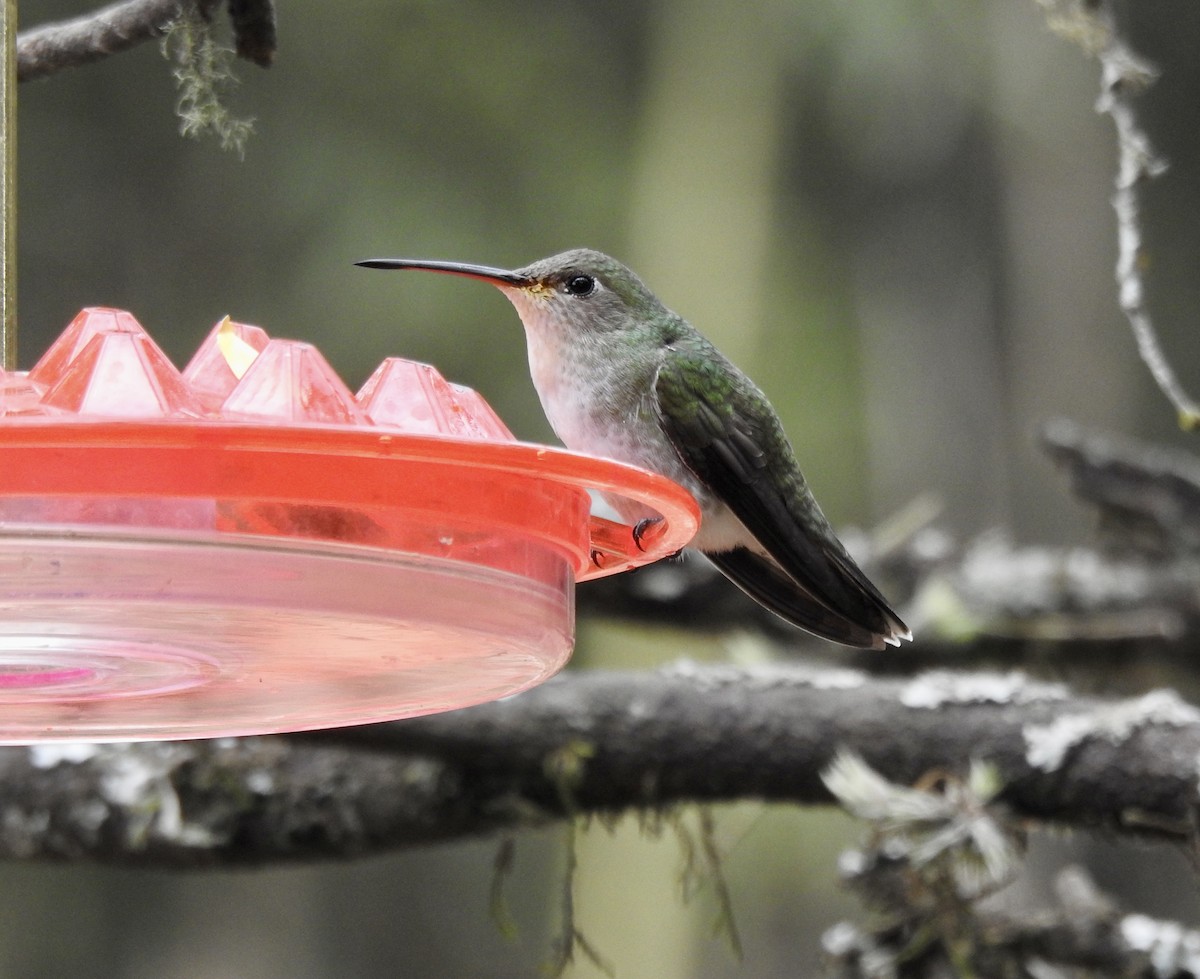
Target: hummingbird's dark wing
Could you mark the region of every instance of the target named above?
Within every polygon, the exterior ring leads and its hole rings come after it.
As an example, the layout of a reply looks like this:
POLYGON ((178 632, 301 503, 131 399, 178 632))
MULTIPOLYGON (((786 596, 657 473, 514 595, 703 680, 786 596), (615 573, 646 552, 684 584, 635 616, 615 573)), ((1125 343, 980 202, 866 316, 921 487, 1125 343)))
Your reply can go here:
POLYGON ((708 555, 717 567, 752 597, 792 623, 821 636, 849 645, 879 648, 909 635, 908 629, 846 551, 808 490, 785 432, 764 395, 741 372, 703 340, 702 345, 680 344, 669 351, 654 381, 655 406, 661 425, 686 465, 720 497, 771 557, 767 558, 744 547, 708 555))
POLYGON ((831 610, 801 587, 794 579, 790 578, 771 560, 741 546, 728 551, 717 553, 707 552, 706 556, 721 572, 757 602, 793 624, 819 636, 850 646, 881 649, 887 644, 880 635, 853 622, 840 613, 831 610))

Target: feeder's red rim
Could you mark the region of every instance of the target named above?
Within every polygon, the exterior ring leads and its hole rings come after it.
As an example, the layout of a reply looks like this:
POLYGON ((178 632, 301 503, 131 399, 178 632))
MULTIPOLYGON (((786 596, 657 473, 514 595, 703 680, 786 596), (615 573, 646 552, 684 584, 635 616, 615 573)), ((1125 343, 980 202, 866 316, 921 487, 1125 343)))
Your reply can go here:
MULTIPOLYGON (((634 542, 631 527, 595 516, 589 517, 590 554, 576 557, 576 580, 595 578, 645 565, 677 552, 690 541, 700 526, 699 506, 685 489, 662 475, 621 462, 534 443, 468 439, 437 435, 418 435, 385 426, 313 425, 171 419, 105 420, 25 416, 0 421, 0 450, 6 453, 5 465, 0 466, 0 495, 87 495, 142 496, 235 495, 245 471, 234 465, 218 478, 207 472, 208 484, 189 491, 185 454, 165 485, 147 485, 136 465, 103 466, 99 457, 91 465, 70 467, 68 479, 19 456, 23 453, 93 456, 111 449, 133 462, 128 453, 230 450, 237 453, 263 453, 263 460, 281 453, 298 454, 333 465, 359 459, 446 466, 448 480, 456 469, 485 471, 536 481, 547 481, 577 491, 596 490, 643 504, 665 518, 643 541, 644 551, 634 542)), ((274 498, 305 499, 304 492, 290 487, 274 498)), ((323 496, 321 503, 338 502, 323 496)))

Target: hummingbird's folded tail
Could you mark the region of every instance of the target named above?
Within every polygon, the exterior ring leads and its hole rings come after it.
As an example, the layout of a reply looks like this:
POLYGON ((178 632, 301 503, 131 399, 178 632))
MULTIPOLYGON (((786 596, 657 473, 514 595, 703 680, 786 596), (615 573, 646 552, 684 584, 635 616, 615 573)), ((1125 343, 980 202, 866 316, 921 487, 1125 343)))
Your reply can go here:
MULTIPOLYGON (((865 589, 852 588, 853 599, 845 601, 845 609, 832 608, 790 577, 771 559, 740 547, 728 551, 706 555, 720 571, 749 596, 782 618, 811 633, 836 642, 855 647, 881 649, 888 645, 899 645, 901 640, 912 638, 908 628, 868 582, 865 589)), ((855 574, 847 576, 850 583, 867 580, 855 566, 855 574)))

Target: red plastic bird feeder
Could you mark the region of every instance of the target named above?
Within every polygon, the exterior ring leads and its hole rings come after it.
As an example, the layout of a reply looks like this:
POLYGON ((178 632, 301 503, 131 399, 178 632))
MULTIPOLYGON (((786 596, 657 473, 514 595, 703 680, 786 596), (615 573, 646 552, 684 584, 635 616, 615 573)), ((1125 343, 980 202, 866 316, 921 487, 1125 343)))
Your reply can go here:
POLYGON ((573 644, 573 582, 647 564, 684 546, 699 525, 695 503, 684 490, 659 475, 611 461, 517 441, 477 392, 448 382, 429 365, 389 358, 355 397, 310 344, 271 339, 258 327, 222 321, 181 374, 127 311, 84 309, 29 374, 0 371, 0 741, 170 739, 287 731, 363 723, 447 710, 509 695, 546 679, 564 665, 573 644), (664 516, 660 533, 638 550, 629 527, 590 515, 589 489, 633 499, 664 516))

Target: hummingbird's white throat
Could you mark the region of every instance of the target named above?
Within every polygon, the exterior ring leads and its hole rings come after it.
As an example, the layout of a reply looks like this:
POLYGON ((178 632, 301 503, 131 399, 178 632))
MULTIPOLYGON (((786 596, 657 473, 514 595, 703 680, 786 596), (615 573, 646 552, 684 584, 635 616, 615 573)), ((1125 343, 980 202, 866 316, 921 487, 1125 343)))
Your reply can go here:
POLYGON ((576 367, 580 351, 572 348, 573 338, 567 335, 570 329, 554 306, 552 291, 541 284, 529 287, 500 287, 502 291, 512 303, 519 315, 525 329, 531 378, 552 428, 565 445, 577 451, 593 451, 588 444, 591 440, 579 422, 588 415, 589 385, 587 378, 579 376, 576 367))

